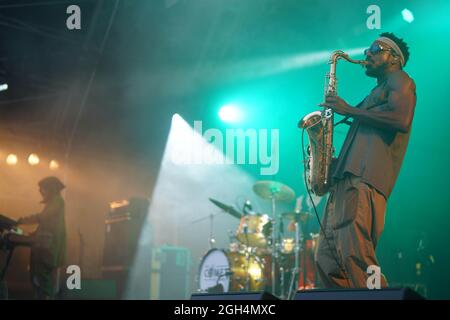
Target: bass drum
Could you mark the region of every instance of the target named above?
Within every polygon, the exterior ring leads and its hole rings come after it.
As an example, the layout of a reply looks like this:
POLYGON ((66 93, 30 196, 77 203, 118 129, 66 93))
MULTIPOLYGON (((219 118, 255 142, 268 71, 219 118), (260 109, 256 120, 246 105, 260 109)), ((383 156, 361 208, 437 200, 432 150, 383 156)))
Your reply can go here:
POLYGON ((264 272, 264 265, 256 255, 250 254, 248 261, 245 254, 241 252, 230 252, 218 249, 211 249, 202 259, 199 270, 199 289, 204 292, 212 291, 217 292, 232 292, 247 291, 246 285, 248 280, 248 291, 262 291, 265 285, 264 272))

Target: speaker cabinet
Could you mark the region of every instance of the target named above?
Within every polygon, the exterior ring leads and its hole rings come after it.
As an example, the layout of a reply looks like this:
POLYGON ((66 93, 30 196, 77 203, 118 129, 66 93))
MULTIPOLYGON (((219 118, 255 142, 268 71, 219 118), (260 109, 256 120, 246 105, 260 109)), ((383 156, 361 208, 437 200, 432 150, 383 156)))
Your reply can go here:
POLYGON ((128 200, 112 202, 110 205, 110 210, 105 221, 105 236, 103 260, 103 267, 108 270, 113 269, 117 269, 117 267, 126 268, 130 266, 133 262, 138 243, 142 232, 145 232, 142 227, 146 227, 146 220, 149 203, 147 199, 136 198, 132 198, 128 200))
POLYGON ((152 252, 152 260, 151 295, 151 300, 181 300, 188 299, 190 294, 189 285, 191 262, 191 254, 189 249, 180 247, 168 246, 162 246, 155 248, 152 252))
POLYGON ((191 300, 280 300, 268 292, 237 292, 235 293, 222 293, 220 294, 202 293, 191 294, 191 300))
POLYGON ((377 289, 373 290, 365 289, 346 289, 324 290, 319 289, 317 290, 310 290, 298 291, 293 300, 424 300, 424 298, 414 291, 408 288, 387 288, 385 289, 377 289))
POLYGON ((107 281, 111 280, 115 282, 116 290, 118 299, 126 298, 125 293, 130 276, 133 272, 139 271, 140 283, 139 288, 133 288, 134 299, 148 299, 150 295, 151 259, 151 243, 144 243, 143 238, 148 236, 150 227, 146 220, 149 204, 149 200, 142 198, 131 198, 128 200, 117 201, 110 203, 110 209, 105 220, 105 238, 103 255, 102 274, 102 278, 107 281), (138 247, 141 252, 139 252, 139 261, 135 260, 138 247))

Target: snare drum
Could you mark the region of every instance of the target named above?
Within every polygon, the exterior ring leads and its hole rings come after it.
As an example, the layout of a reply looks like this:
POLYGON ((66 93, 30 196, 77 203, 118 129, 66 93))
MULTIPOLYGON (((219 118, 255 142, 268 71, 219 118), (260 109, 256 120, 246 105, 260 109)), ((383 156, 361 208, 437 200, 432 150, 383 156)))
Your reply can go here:
POLYGON ((224 292, 230 292, 247 291, 246 285, 248 276, 248 291, 262 291, 265 285, 264 274, 264 266, 261 260, 256 255, 250 254, 248 261, 245 254, 241 252, 229 252, 218 249, 211 249, 202 259, 199 270, 199 289, 205 292, 212 288, 217 288, 218 284, 222 286, 224 292))

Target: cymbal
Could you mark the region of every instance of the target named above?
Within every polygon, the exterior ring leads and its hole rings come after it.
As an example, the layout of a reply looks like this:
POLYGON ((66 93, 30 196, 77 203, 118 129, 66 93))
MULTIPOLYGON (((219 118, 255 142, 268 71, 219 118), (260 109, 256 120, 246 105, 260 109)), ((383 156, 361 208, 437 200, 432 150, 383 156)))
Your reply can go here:
POLYGON ((278 201, 290 201, 295 198, 295 194, 293 190, 288 186, 276 181, 262 180, 264 181, 258 181, 253 185, 253 190, 260 198, 271 200, 272 198, 278 201))
POLYGON ((314 217, 312 214, 305 212, 297 212, 293 211, 291 212, 286 212, 282 213, 282 217, 293 221, 296 221, 297 219, 303 223, 308 221, 314 217))
POLYGON ((232 206, 230 206, 211 198, 209 198, 210 201, 218 207, 220 208, 234 217, 235 217, 239 219, 241 218, 242 214, 238 211, 232 206))

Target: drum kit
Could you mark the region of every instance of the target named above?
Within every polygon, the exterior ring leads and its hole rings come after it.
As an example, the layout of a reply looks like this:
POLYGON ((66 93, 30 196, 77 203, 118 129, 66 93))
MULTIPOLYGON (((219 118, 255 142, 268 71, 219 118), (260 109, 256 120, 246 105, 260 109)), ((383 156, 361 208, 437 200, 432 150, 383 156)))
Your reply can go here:
POLYGON ((203 257, 200 264, 198 279, 199 291, 214 293, 248 291, 268 291, 282 299, 292 299, 297 289, 311 289, 315 287, 316 276, 314 261, 314 251, 317 246, 317 235, 311 234, 306 234, 306 226, 313 216, 309 213, 302 212, 298 209, 291 212, 285 212, 278 215, 276 206, 280 202, 291 202, 295 197, 295 193, 290 187, 275 181, 257 181, 253 187, 254 193, 261 198, 271 202, 271 215, 263 214, 254 212, 250 202, 246 202, 242 212, 217 200, 209 198, 212 203, 235 218, 240 219, 236 232, 229 232, 230 244, 228 249, 216 249, 212 231, 214 214, 209 216, 211 220, 210 249, 203 257), (284 232, 284 222, 289 221, 289 232, 284 232))

